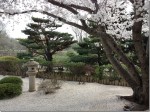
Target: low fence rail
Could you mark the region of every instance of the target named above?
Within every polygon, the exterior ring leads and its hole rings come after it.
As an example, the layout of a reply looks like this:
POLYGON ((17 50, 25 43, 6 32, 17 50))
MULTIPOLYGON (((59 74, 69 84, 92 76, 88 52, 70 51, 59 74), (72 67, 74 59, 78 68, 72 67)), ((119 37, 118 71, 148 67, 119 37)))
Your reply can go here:
POLYGON ((97 78, 95 78, 92 76, 84 76, 78 77, 80 76, 75 76, 69 75, 71 76, 67 75, 64 75, 60 73, 55 73, 51 75, 48 74, 48 75, 43 74, 46 75, 44 77, 41 75, 37 75, 37 77, 46 79, 57 78, 58 80, 73 81, 88 82, 94 82, 107 85, 110 85, 123 86, 129 87, 129 84, 124 80, 123 79, 117 80, 103 79, 101 80, 97 78))
MULTIPOLYGON (((54 73, 50 74, 42 73, 38 73, 37 76, 37 78, 49 79, 53 78, 57 78, 58 80, 73 81, 89 82, 94 82, 107 85, 110 85, 123 86, 129 87, 129 84, 124 80, 123 79, 117 80, 103 79, 101 80, 97 78, 95 78, 92 76, 84 76, 78 77, 80 76, 74 76, 70 74, 66 75, 63 73, 54 73)), ((0 74, 7 75, 15 75, 24 77, 28 77, 27 76, 24 72, 20 73, 22 72, 15 72, 17 73, 11 72, 0 72, 0 74)))

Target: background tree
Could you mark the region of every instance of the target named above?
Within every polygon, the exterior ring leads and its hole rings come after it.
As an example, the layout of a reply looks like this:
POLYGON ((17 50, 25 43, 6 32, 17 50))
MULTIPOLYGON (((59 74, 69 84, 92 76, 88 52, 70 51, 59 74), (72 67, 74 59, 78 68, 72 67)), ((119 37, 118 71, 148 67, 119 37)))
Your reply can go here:
POLYGON ((79 55, 74 55, 69 58, 71 58, 70 61, 75 62, 81 62, 92 65, 98 64, 100 66, 104 64, 105 64, 109 63, 107 59, 106 60, 106 56, 102 47, 101 46, 97 46, 94 44, 98 44, 100 45, 99 39, 96 39, 84 38, 82 42, 77 43, 78 46, 76 46, 73 48, 78 54, 79 55))
POLYGON ((72 37, 71 34, 66 33, 62 33, 55 31, 58 27, 61 27, 61 25, 56 24, 55 21, 51 21, 47 19, 36 18, 32 17, 32 19, 34 23, 31 23, 27 25, 28 27, 27 29, 23 30, 23 34, 24 33, 29 36, 28 37, 27 39, 20 39, 20 43, 28 48, 29 52, 30 52, 34 55, 39 55, 43 56, 45 60, 50 61, 52 61, 52 56, 58 51, 60 51, 68 47, 75 42, 72 37))
POLYGON ((18 50, 18 51, 22 50, 26 50, 25 47, 20 44, 19 43, 16 39, 10 38, 7 34, 5 30, 2 30, 0 34, 0 50, 7 51, 11 51, 18 50))

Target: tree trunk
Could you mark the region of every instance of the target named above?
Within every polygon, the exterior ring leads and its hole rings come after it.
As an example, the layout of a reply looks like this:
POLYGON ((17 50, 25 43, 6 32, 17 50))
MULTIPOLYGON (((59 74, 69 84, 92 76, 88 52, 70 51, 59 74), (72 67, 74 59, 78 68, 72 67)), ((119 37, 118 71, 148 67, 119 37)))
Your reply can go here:
MULTIPOLYGON (((52 54, 48 52, 44 53, 46 54, 46 61, 47 61, 51 62, 53 58, 52 59, 52 54)), ((47 66, 46 72, 51 72, 52 70, 52 65, 49 63, 47 66)))
POLYGON ((48 61, 52 61, 52 54, 48 52, 44 53, 46 54, 46 60, 48 61))
POLYGON ((111 48, 118 56, 124 64, 125 64, 129 71, 130 76, 133 78, 133 81, 134 79, 137 84, 138 85, 140 85, 138 86, 142 85, 141 77, 139 75, 134 65, 127 57, 120 48, 118 44, 117 46, 117 44, 111 36, 108 35, 104 38, 108 38, 106 40, 108 44, 111 48))
MULTIPOLYGON (((140 14, 141 13, 136 5, 132 5, 134 6, 134 19, 135 19, 132 29, 132 35, 134 42, 134 46, 140 63, 140 66, 142 74, 142 85, 141 89, 142 93, 141 91, 142 96, 140 97, 142 101, 142 104, 147 105, 148 107, 149 103, 149 66, 148 57, 150 57, 146 54, 146 50, 144 49, 143 42, 142 34, 141 34, 142 32, 143 20, 139 21, 137 21, 138 19, 143 18, 140 14), (139 13, 136 13, 137 12, 139 13)), ((141 2, 142 4, 139 3, 140 4, 136 4, 142 7, 144 6, 144 4, 145 0, 142 0, 141 2)), ((133 3, 138 3, 138 1, 138 0, 136 2, 136 0, 132 3, 135 4, 133 3)), ((135 92, 136 94, 136 91, 135 92)))
POLYGON ((105 52, 107 57, 113 66, 116 71, 122 76, 124 77, 124 78, 128 83, 132 89, 133 91, 133 95, 129 98, 132 98, 132 102, 133 101, 140 104, 148 105, 149 103, 149 84, 148 80, 149 80, 148 78, 146 82, 146 79, 144 83, 143 81, 141 85, 141 82, 140 84, 136 82, 135 81, 134 77, 131 77, 127 71, 123 69, 123 68, 119 62, 117 61, 113 55, 113 51, 114 51, 112 46, 113 42, 112 40, 111 43, 112 41, 111 45, 110 42, 108 44, 108 40, 105 40, 108 38, 104 37, 100 37, 101 41, 103 45, 104 49, 105 52))
POLYGON ((107 44, 106 40, 104 39, 107 39, 102 37, 100 38, 102 43, 102 44, 104 48, 104 50, 106 54, 106 55, 110 62, 113 66, 116 71, 122 76, 124 77, 124 78, 128 83, 133 90, 137 85, 137 84, 129 74, 121 65, 115 58, 113 55, 111 47, 107 44))

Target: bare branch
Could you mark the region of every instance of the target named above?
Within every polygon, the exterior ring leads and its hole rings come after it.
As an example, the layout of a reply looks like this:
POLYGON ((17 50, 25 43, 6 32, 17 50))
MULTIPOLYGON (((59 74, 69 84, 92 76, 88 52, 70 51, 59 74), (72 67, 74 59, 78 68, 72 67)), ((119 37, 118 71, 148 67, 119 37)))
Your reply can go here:
POLYGON ((64 4, 53 0, 48 0, 48 2, 52 4, 66 9, 74 14, 78 14, 78 12, 72 8, 67 5, 64 4))
POLYGON ((85 20, 81 19, 80 20, 81 22, 85 29, 86 28, 88 27, 85 20))
POLYGON ((86 11, 92 14, 92 13, 96 12, 95 11, 87 7, 76 5, 74 4, 70 4, 72 5, 68 5, 74 8, 86 11))
POLYGON ((13 15, 22 14, 34 12, 40 12, 36 10, 26 10, 28 11, 16 12, 12 13, 8 12, 1 12, 0 10, 0 14, 4 14, 13 15))
MULTIPOLYGON (((76 9, 79 9, 87 12, 93 14, 91 13, 96 14, 99 8, 99 6, 97 2, 94 2, 95 6, 95 10, 93 10, 87 7, 77 5, 73 4, 67 5, 61 2, 58 2, 54 0, 48 0, 48 2, 52 4, 66 9, 74 14, 78 14, 79 13, 75 10, 76 9), (73 8, 74 8, 76 8, 74 10, 73 8)), ((96 0, 96 1, 97 1, 98 0, 96 0)), ((93 3, 93 2, 92 1, 92 3, 93 3)))

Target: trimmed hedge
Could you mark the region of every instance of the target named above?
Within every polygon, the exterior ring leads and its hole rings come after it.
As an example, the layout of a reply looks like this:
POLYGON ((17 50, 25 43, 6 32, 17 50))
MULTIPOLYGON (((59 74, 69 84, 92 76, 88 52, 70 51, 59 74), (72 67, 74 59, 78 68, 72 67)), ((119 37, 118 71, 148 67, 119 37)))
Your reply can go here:
POLYGON ((21 65, 20 59, 17 58, 12 56, 1 56, 0 59, 0 71, 9 72, 15 72, 19 70, 21 65))
POLYGON ((71 63, 66 64, 66 66, 70 71, 73 75, 82 76, 80 75, 85 75, 85 69, 84 71, 85 63, 80 62, 76 63, 75 62, 71 62, 71 63))
POLYGON ((5 84, 0 84, 0 99, 9 98, 10 98, 20 95, 22 92, 22 87, 20 85, 16 84, 8 83, 3 83, 5 84))
POLYGON ((20 59, 12 56, 1 56, 0 59, 0 61, 20 61, 20 59))
POLYGON ((9 98, 10 98, 20 95, 22 92, 22 86, 21 86, 23 82, 22 81, 20 78, 16 77, 6 77, 0 80, 0 99, 9 98))
POLYGON ((16 77, 6 77, 0 80, 0 84, 9 83, 18 84, 22 85, 23 82, 20 78, 16 77))

